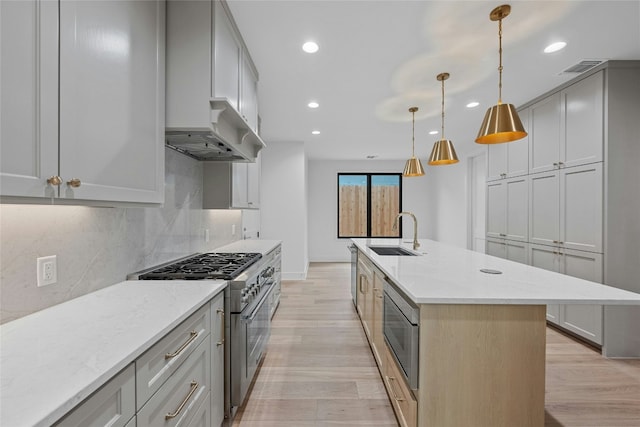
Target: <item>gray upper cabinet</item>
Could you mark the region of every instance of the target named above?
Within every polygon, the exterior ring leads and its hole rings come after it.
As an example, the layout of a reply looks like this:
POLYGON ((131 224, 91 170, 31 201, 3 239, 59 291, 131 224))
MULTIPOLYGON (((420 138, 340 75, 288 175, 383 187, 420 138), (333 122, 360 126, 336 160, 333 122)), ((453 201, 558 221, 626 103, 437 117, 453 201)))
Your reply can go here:
POLYGON ((214 71, 213 80, 214 81, 212 97, 219 98, 226 98, 231 106, 240 112, 240 72, 242 63, 241 58, 243 52, 242 45, 227 9, 221 3, 215 0, 214 5, 215 20, 214 39, 214 62, 212 67, 214 71))
POLYGON ((164 47, 165 7, 163 1, 145 2, 134 1, 100 2, 70 1, 53 1, 1 2, 2 30, 2 136, 1 195, 5 197, 30 197, 32 202, 47 203, 86 204, 94 201, 116 206, 119 202, 162 203, 164 198, 164 47), (3 104, 11 99, 24 99, 19 103, 3 104))
POLYGON ((560 105, 560 94, 556 93, 530 106, 530 113, 529 136, 530 142, 529 171, 531 174, 557 169, 559 164, 561 122, 560 105))
MULTIPOLYGON (((529 136, 524 138, 507 144, 493 144, 488 146, 487 165, 487 180, 489 181, 527 175, 529 166, 529 136)), ((519 112, 520 117, 524 127, 528 132, 529 128, 529 109, 524 109, 519 112)))

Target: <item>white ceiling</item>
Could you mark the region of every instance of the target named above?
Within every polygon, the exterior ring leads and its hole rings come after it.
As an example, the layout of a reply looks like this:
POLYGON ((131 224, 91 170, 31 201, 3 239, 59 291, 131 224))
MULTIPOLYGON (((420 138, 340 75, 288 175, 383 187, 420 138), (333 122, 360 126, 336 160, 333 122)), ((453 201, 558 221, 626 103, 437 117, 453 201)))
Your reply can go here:
MULTIPOLYGON (((411 105, 420 107, 416 117, 416 155, 425 160, 439 135, 428 135, 429 130, 440 130, 441 88, 435 75, 448 71, 452 76, 445 82, 445 137, 452 140, 461 157, 478 151, 481 146, 473 143, 486 109, 496 103, 498 95, 498 24, 489 20, 489 12, 502 1, 387 1, 228 0, 231 10, 260 74, 259 97, 262 136, 265 141, 303 141, 309 159, 363 159, 368 155, 376 155, 380 159, 407 159, 411 153, 411 105), (321 48, 315 55, 302 52, 301 45, 307 40, 315 40, 321 48), (473 100, 481 102, 479 107, 468 109, 464 105, 473 100), (306 106, 312 99, 321 106, 313 111, 306 106), (313 129, 321 130, 321 135, 311 135, 313 129)), ((562 74, 563 70, 585 59, 640 59, 640 1, 511 1, 512 12, 503 22, 503 102, 520 105, 572 78, 576 74, 562 74), (567 41, 567 48, 553 54, 544 54, 541 50, 550 43, 559 40, 567 41)))

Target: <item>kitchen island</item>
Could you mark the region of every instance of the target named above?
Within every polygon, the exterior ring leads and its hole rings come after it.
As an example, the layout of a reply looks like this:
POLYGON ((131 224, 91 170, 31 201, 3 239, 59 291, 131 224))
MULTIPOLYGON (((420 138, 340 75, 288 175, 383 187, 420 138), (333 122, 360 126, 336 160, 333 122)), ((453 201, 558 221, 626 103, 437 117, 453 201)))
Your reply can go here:
POLYGON ((374 323, 382 321, 382 316, 366 315, 365 329, 375 352, 385 353, 387 357, 376 357, 395 409, 403 425, 472 426, 544 426, 546 304, 577 304, 640 305, 640 295, 611 287, 423 239, 416 256, 398 256, 378 255, 370 246, 401 246, 411 251, 411 244, 389 239, 354 239, 361 259, 371 266, 374 292, 381 282, 399 292, 408 302, 419 310, 418 381, 411 393, 402 394, 403 379, 390 374, 395 364, 386 343, 377 341, 376 334, 382 327, 374 323), (496 270, 501 274, 484 274, 481 269, 496 270), (415 398, 415 409, 405 402, 415 398), (366 327, 372 318, 373 326, 366 327), (409 416, 402 413, 404 407, 409 416))

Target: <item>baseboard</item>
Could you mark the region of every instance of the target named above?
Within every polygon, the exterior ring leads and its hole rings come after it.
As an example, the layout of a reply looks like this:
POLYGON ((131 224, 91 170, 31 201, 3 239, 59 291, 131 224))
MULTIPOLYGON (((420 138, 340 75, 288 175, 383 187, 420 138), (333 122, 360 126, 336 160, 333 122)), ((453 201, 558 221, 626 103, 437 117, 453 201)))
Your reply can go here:
POLYGON ((308 262, 305 266, 304 271, 300 272, 284 272, 284 270, 281 274, 281 280, 285 281, 288 280, 294 281, 301 280, 306 280, 306 279, 308 272, 309 264, 308 262))

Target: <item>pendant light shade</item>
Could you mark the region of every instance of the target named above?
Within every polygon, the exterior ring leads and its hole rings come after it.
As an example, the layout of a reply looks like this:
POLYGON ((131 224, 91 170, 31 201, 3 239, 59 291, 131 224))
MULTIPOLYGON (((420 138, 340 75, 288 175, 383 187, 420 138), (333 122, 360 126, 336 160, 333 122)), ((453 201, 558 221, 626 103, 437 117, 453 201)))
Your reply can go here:
POLYGON ((502 87, 502 19, 506 18, 509 14, 511 9, 511 5, 501 5, 492 10, 490 17, 491 21, 498 21, 499 25, 499 96, 497 104, 487 110, 475 142, 481 144, 492 144, 510 142, 523 138, 528 135, 522 124, 515 107, 511 104, 503 104, 501 95, 502 87))
POLYGON ((447 165, 456 163, 459 161, 453 145, 452 141, 444 138, 444 81, 450 77, 449 73, 442 73, 437 76, 437 80, 442 83, 442 94, 441 133, 442 139, 438 140, 434 145, 430 156, 428 162, 429 165, 447 165))
POLYGON ((415 157, 414 149, 415 143, 415 112, 418 111, 418 107, 412 107, 408 109, 412 114, 412 156, 406 163, 403 173, 403 177, 413 177, 422 176, 425 174, 421 163, 419 159, 415 157))

